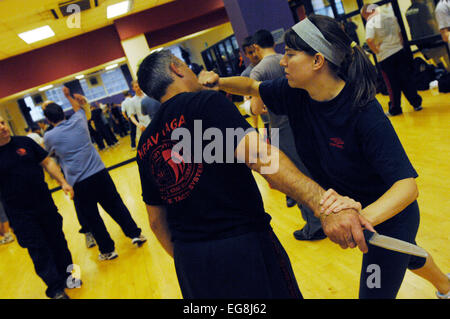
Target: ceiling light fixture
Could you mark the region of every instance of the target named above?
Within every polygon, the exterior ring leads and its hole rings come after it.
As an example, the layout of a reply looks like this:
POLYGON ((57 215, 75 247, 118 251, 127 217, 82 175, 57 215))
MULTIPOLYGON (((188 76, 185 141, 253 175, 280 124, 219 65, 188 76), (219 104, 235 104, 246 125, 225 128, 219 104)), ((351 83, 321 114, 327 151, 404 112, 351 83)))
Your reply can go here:
POLYGON ((130 10, 130 1, 124 1, 108 6, 107 9, 107 18, 109 19, 122 15, 126 13, 130 10))
POLYGON ((51 28, 47 25, 42 27, 18 34, 18 36, 28 44, 29 44, 48 38, 55 36, 55 34, 51 28))

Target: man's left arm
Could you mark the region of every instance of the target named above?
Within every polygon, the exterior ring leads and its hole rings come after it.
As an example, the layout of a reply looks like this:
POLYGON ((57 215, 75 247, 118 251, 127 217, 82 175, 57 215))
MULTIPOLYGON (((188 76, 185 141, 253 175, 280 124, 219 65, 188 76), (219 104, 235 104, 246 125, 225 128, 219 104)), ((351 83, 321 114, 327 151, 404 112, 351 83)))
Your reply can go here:
POLYGON ((53 178, 58 182, 65 194, 70 196, 72 200, 74 196, 74 191, 72 187, 68 184, 63 175, 59 167, 50 157, 46 157, 40 164, 51 176, 53 178))
POLYGON ((171 239, 171 233, 168 226, 167 221, 167 214, 165 206, 160 206, 146 205, 147 210, 149 219, 150 226, 157 239, 161 245, 169 255, 173 258, 173 245, 171 239))

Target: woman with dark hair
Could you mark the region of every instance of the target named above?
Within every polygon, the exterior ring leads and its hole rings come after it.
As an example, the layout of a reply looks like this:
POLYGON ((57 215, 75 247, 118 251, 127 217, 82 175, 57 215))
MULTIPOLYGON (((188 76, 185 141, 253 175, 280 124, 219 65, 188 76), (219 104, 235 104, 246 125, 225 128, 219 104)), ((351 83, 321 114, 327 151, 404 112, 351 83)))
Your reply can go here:
MULTIPOLYGON (((293 26, 285 33, 286 52, 280 63, 285 69, 286 77, 270 81, 259 82, 243 77, 220 78, 216 73, 202 73, 200 80, 203 85, 235 94, 259 96, 270 110, 277 114, 287 115, 294 134, 297 152, 314 179, 325 189, 332 188, 342 195, 348 196, 360 202, 363 208, 360 213, 373 224, 378 233, 414 243, 419 224, 418 191, 415 179, 418 175, 411 164, 392 126, 375 97, 376 93, 375 85, 376 77, 375 69, 359 46, 350 39, 335 20, 324 16, 313 15, 293 26)), ((359 294, 359 298, 395 298, 402 282, 407 268, 428 280, 437 288, 439 297, 449 298, 450 283, 448 277, 439 270, 431 257, 422 258, 370 246, 368 252, 363 257, 359 294), (379 284, 373 285, 373 265, 377 265, 380 272, 379 284)), ((340 208, 329 200, 324 201, 325 210, 321 214, 322 222, 331 213, 339 213, 340 208)), ((251 110, 256 115, 263 110, 251 110)))

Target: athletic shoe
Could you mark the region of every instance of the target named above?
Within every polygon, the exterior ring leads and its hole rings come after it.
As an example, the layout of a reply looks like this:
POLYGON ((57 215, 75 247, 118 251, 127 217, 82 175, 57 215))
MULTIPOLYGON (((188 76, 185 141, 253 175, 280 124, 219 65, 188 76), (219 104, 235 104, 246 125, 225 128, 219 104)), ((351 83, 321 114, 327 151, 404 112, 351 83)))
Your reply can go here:
POLYGON ((118 255, 114 250, 113 252, 107 253, 104 254, 100 253, 98 258, 99 258, 100 261, 110 260, 114 259, 118 257, 118 255))
POLYGON ((70 299, 68 295, 63 291, 61 292, 59 292, 54 295, 51 299, 70 299))
MULTIPOLYGON (((441 294, 440 292, 436 292, 436 295, 438 299, 450 299, 450 291, 445 294, 441 294)), ((450 282, 450 272, 449 274, 448 272, 447 277, 449 280, 450 282)))
POLYGON ((396 116, 402 114, 402 111, 393 113, 392 111, 392 113, 389 111, 388 110, 385 114, 389 117, 396 116))
POLYGON ((6 233, 8 234, 5 234, 3 238, 0 241, 0 245, 7 244, 13 242, 15 240, 12 234, 10 233, 6 233))
POLYGON ((85 236, 86 244, 87 248, 91 248, 97 245, 95 239, 92 234, 93 233, 86 233, 85 236))
POLYGON ((423 107, 421 106, 416 106, 418 107, 414 107, 415 112, 416 111, 419 111, 423 109, 423 107))
POLYGON ((296 205, 298 203, 293 199, 291 198, 286 196, 286 204, 288 208, 290 208, 296 205))
POLYGON ((318 230, 315 234, 311 236, 307 236, 304 232, 303 229, 302 229, 294 232, 293 234, 296 239, 302 241, 306 241, 321 240, 326 238, 327 237, 324 233, 322 229, 318 230))
POLYGON ((132 239, 132 244, 136 245, 137 247, 141 247, 147 240, 143 235, 139 235, 141 236, 132 239))

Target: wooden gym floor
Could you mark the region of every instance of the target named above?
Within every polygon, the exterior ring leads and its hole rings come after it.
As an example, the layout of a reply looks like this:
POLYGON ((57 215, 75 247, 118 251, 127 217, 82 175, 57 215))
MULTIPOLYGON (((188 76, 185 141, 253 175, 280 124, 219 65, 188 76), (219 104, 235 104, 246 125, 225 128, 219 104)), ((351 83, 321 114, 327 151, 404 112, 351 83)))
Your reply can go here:
MULTIPOLYGON (((119 192, 148 241, 142 248, 135 248, 114 221, 101 210, 102 217, 115 243, 119 258, 111 261, 98 262, 98 247, 86 249, 84 236, 78 233, 79 227, 73 204, 61 191, 53 192, 53 198, 64 219, 64 230, 75 264, 80 266, 83 285, 80 289, 67 290, 70 297, 87 299, 120 298, 178 299, 182 297, 179 289, 172 259, 162 249, 150 229, 144 204, 141 198, 140 182, 136 161, 110 172, 119 192)), ((427 250, 445 273, 450 272, 450 252, 448 248, 450 223, 446 210, 450 207, 450 159, 450 95, 426 91, 419 93, 424 97, 423 111, 414 112, 407 102, 403 101, 404 114, 391 119, 412 163, 418 172, 419 202, 421 213, 421 223, 417 239, 418 244, 427 250)), ((298 207, 286 208, 284 195, 270 188, 261 176, 255 175, 263 197, 266 211, 271 215, 273 228, 290 257, 297 280, 304 297, 310 299, 352 299, 358 296, 359 275, 362 255, 357 249, 344 250, 327 239, 314 242, 301 242, 294 239, 292 233, 304 226, 298 207)), ((35 273, 31 260, 26 250, 15 242, 0 247, 0 299, 36 299, 45 298, 45 285, 35 273)), ((398 295, 398 299, 435 299, 435 290, 432 285, 408 271, 398 295)), ((129 137, 124 137, 119 146, 100 152, 107 167, 132 158, 135 154, 130 150, 129 137)), ((379 99, 386 111, 388 97, 379 95, 379 99)), ((54 181, 49 180, 50 188, 56 187, 54 181)))

